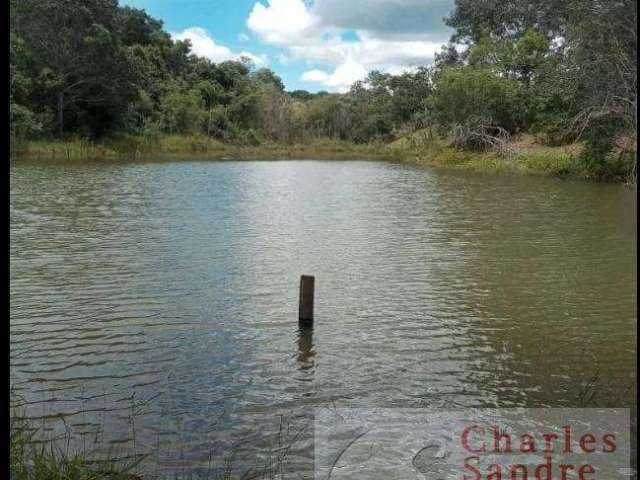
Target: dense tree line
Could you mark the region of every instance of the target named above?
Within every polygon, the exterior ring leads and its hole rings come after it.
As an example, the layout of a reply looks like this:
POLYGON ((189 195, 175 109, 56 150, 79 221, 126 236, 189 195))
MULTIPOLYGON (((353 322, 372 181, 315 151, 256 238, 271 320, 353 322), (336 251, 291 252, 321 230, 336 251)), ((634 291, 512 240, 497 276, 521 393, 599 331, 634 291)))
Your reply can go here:
POLYGON ((202 133, 225 140, 240 142, 257 142, 263 139, 284 142, 298 141, 309 135, 364 142, 377 138, 388 138, 393 130, 407 121, 419 110, 430 89, 427 70, 395 77, 373 72, 367 81, 354 85, 351 95, 342 95, 301 91, 285 92, 282 80, 267 68, 256 69, 249 59, 217 63, 191 55, 189 42, 174 41, 163 31, 161 22, 150 17, 143 11, 127 7, 119 7, 116 0, 12 0, 10 50, 12 135, 19 137, 63 137, 68 133, 94 138, 118 132, 142 133, 155 131, 185 134, 202 133), (391 96, 389 88, 396 89, 401 95, 391 96))
POLYGON ((561 143, 584 139, 587 148, 582 158, 587 169, 595 176, 606 177, 630 168, 635 172, 637 117, 637 0, 515 0, 508 2, 496 0, 456 0, 456 8, 446 22, 457 31, 451 41, 467 46, 461 55, 453 54, 451 45, 444 49, 439 59, 449 64, 436 97, 435 112, 441 125, 458 128, 463 134, 459 139, 473 142, 491 136, 499 127, 508 133, 529 132, 540 134, 550 143, 561 143), (461 116, 461 107, 450 108, 444 103, 457 95, 459 105, 466 105, 466 117, 461 116))
POLYGON ((160 22, 140 10, 119 6, 116 0, 10 0, 10 73, 11 135, 16 138, 44 138, 77 135, 92 138, 123 133, 146 135, 156 133, 202 134, 231 142, 256 144, 262 141, 297 142, 314 137, 339 139, 355 142, 388 141, 406 133, 427 127, 461 148, 492 149, 516 133, 531 132, 553 144, 582 140, 588 144, 584 162, 596 175, 605 176, 614 161, 615 142, 625 136, 633 138, 633 156, 637 123, 637 8, 635 0, 456 0, 454 10, 446 22, 456 30, 449 45, 444 46, 434 63, 397 76, 373 71, 365 80, 355 83, 347 94, 311 93, 301 90, 286 92, 282 80, 267 68, 256 68, 249 59, 216 63, 190 54, 189 42, 172 40, 160 22))

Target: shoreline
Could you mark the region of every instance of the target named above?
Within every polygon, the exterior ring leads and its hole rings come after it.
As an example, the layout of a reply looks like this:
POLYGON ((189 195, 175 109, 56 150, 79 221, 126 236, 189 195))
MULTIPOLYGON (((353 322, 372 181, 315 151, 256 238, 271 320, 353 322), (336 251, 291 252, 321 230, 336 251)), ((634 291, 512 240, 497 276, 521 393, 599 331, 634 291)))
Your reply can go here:
POLYGON ((615 178, 608 182, 591 178, 586 174, 579 161, 581 145, 547 146, 534 143, 529 139, 512 142, 507 153, 463 151, 448 146, 437 140, 432 140, 427 143, 417 143, 409 136, 387 144, 356 144, 349 142, 324 139, 314 139, 302 144, 263 143, 259 145, 234 145, 203 136, 167 136, 151 138, 130 136, 121 138, 104 140, 98 143, 82 139, 46 141, 31 141, 12 146, 11 158, 16 160, 71 161, 90 159, 98 161, 102 160, 139 161, 154 158, 167 161, 186 160, 272 160, 276 159, 343 160, 384 160, 426 167, 480 173, 546 176, 609 183, 625 183, 625 178, 615 178))

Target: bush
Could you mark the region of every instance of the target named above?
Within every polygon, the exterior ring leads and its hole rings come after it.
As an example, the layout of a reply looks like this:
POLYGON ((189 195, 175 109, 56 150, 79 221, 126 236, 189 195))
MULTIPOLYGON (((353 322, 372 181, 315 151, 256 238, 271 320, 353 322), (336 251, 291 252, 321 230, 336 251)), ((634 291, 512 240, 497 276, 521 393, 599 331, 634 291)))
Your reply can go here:
POLYGON ((579 158, 588 177, 600 180, 610 181, 624 179, 631 173, 635 159, 635 151, 616 148, 616 139, 622 134, 624 126, 620 119, 609 117, 603 117, 592 123, 586 130, 583 136, 585 140, 585 150, 579 158))
POLYGON ((249 129, 247 130, 239 130, 235 132, 232 141, 236 144, 242 146, 258 146, 262 143, 258 135, 254 129, 249 129))
POLYGON ((206 127, 207 134, 219 139, 226 139, 233 129, 230 121, 227 115, 226 110, 223 105, 218 105, 211 108, 207 114, 206 127))
POLYGON ((447 135, 455 127, 473 128, 473 124, 478 124, 489 130, 493 128, 510 134, 518 131, 522 123, 523 115, 521 88, 518 82, 497 76, 488 69, 471 67, 449 67, 442 71, 433 95, 430 99, 428 104, 431 114, 432 120, 440 126, 441 133, 447 135))
POLYGON ((577 132, 571 128, 574 119, 579 112, 581 97, 581 87, 576 76, 576 68, 569 64, 556 61, 547 63, 541 71, 537 82, 529 89, 531 117, 531 131, 541 136, 548 144, 555 145, 567 144, 575 140, 577 132))
POLYGON ((42 124, 34 113, 26 107, 15 103, 12 103, 10 107, 10 129, 12 138, 25 139, 31 138, 42 131, 42 124))
POLYGON ((163 122, 163 129, 169 133, 197 133, 201 131, 205 114, 202 107, 202 100, 198 91, 181 91, 177 89, 173 89, 166 95, 161 100, 160 108, 163 122))

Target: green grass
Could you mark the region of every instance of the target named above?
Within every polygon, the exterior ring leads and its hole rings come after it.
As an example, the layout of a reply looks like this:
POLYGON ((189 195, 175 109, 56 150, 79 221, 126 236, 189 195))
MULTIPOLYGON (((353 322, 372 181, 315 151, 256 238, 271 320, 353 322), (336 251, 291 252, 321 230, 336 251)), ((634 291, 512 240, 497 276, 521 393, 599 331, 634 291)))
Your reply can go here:
POLYGON ((328 139, 314 139, 301 143, 288 144, 263 142, 259 145, 240 145, 222 142, 204 135, 151 135, 141 136, 125 135, 93 142, 75 137, 64 141, 33 141, 12 143, 12 155, 16 158, 55 159, 61 160, 106 159, 148 159, 152 158, 181 159, 199 158, 220 159, 232 158, 237 159, 386 159, 426 166, 478 172, 487 172, 505 174, 527 174, 589 178, 579 160, 582 145, 550 146, 539 144, 530 136, 524 136, 511 143, 507 153, 463 151, 450 146, 436 136, 429 136, 427 131, 423 130, 402 137, 391 143, 356 144, 351 142, 328 139))
POLYGON ((183 136, 121 136, 116 138, 105 139, 100 141, 91 141, 79 138, 75 138, 64 140, 44 140, 21 142, 14 144, 13 155, 17 158, 66 159, 70 160, 92 158, 97 159, 118 158, 127 159, 138 158, 148 154, 160 153, 173 154, 190 154, 207 152, 216 153, 223 153, 230 148, 216 140, 202 136, 187 137, 183 136))
POLYGON ((423 152, 416 157, 416 162, 421 164, 481 172, 551 175, 559 176, 572 174, 578 175, 580 170, 575 158, 562 151, 536 151, 524 153, 500 154, 492 152, 461 152, 449 147, 431 152, 423 152))
MULTIPOLYGON (((65 438, 51 439, 33 421, 24 417, 24 412, 14 407, 11 412, 10 423, 10 480, 157 480, 169 478, 161 474, 145 472, 145 468, 139 465, 149 454, 125 457, 114 454, 101 454, 97 456, 84 451, 73 451, 69 444, 73 435, 65 423, 65 438)), ((214 466, 210 457, 209 472, 204 476, 193 476, 189 473, 172 475, 173 480, 189 479, 212 480, 271 480, 282 477, 286 469, 289 451, 305 428, 291 436, 288 419, 280 417, 280 426, 266 460, 255 466, 239 473, 234 465, 237 451, 232 451, 230 455, 221 459, 216 472, 212 472, 214 466)))
POLYGON ((15 480, 135 480, 141 478, 129 472, 135 465, 125 465, 114 460, 107 460, 98 462, 90 461, 83 453, 73 452, 54 441, 36 441, 37 430, 25 419, 14 414, 11 419, 10 428, 10 479, 15 480))
POLYGON ((581 147, 577 145, 560 146, 556 147, 536 144, 531 137, 525 137, 524 141, 512 142, 506 152, 500 153, 491 151, 485 152, 476 152, 460 150, 450 146, 436 136, 428 137, 422 131, 402 138, 388 145, 388 148, 405 161, 421 165, 477 172, 487 172, 505 174, 523 174, 582 177, 583 173, 578 157, 581 147))
POLYGON ((180 135, 163 135, 159 136, 123 136, 94 142, 76 138, 63 141, 56 140, 50 141, 41 140, 13 143, 12 156, 16 158, 59 159, 76 160, 89 158, 96 159, 132 159, 159 156, 171 158, 209 157, 214 158, 268 159, 291 158, 345 159, 389 157, 389 153, 382 146, 373 144, 359 145, 348 142, 326 139, 315 139, 302 143, 287 144, 264 142, 257 146, 229 144, 203 135, 184 136, 180 135))

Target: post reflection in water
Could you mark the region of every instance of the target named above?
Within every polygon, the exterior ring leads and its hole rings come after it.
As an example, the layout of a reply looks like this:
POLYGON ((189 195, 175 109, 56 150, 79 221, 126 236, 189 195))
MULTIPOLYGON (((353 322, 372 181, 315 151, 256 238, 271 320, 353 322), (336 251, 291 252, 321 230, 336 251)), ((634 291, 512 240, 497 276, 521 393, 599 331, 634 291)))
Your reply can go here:
POLYGON ((309 326, 300 326, 298 333, 298 351, 297 360, 299 369, 303 371, 309 370, 313 371, 315 352, 313 348, 313 327, 309 326))

